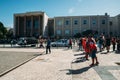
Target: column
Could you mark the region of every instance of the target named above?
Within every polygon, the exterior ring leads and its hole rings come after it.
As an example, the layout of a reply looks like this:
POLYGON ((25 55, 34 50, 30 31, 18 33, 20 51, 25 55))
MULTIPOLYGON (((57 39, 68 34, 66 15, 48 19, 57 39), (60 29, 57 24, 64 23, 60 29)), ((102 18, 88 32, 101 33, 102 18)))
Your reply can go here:
POLYGON ((108 17, 109 19, 109 16, 107 16, 107 24, 108 30, 107 29, 108 33, 109 34, 110 34, 110 30, 109 21, 108 17))
POLYGON ((14 26, 13 35, 16 36, 16 16, 14 14, 14 26))
POLYGON ((19 36, 19 22, 20 18, 19 15, 17 20, 18 22, 17 27, 18 25, 18 31, 17 29, 18 33, 17 31, 17 36, 19 36))
POLYGON ((38 31, 39 36, 40 34, 40 27, 41 29, 40 20, 40 14, 38 17, 38 25, 39 23, 38 31))
POLYGON ((100 20, 99 16, 97 16, 98 18, 98 24, 97 22, 98 26, 98 34, 101 34, 100 31, 101 33, 100 28, 100 20))
POLYGON ((26 15, 24 18, 24 36, 26 36, 26 15))
POLYGON ((56 19, 54 18, 54 36, 55 38, 56 34, 55 30, 56 32, 56 26, 55 25, 56 25, 55 21, 56 19))
POLYGON ((31 25, 30 36, 32 36, 33 32, 33 16, 31 16, 31 25))
POLYGON ((73 19, 71 17, 71 24, 70 28, 71 32, 70 30, 71 34, 70 36, 72 36, 72 31, 73 33, 72 29, 73 21, 72 22, 73 19))
POLYGON ((80 34, 81 32, 81 28, 82 30, 81 25, 82 21, 81 23, 81 16, 80 18, 80 25, 79 23, 80 27, 80 34))
POLYGON ((89 28, 88 28, 90 31, 91 27, 91 23, 90 25, 91 21, 90 16, 89 17, 89 28))
POLYGON ((62 31, 62 37, 65 36, 64 31, 64 27, 63 29, 64 25, 64 17, 62 20, 62 28, 61 33, 62 31))

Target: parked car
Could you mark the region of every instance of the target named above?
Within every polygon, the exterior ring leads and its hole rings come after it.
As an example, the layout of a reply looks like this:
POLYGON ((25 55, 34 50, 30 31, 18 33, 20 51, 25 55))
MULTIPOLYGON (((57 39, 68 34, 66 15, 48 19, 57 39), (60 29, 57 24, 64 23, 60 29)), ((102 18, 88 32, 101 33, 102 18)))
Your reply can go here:
POLYGON ((54 42, 51 42, 51 46, 54 47, 67 47, 68 45, 68 40, 66 39, 61 39, 54 42))
POLYGON ((23 37, 19 38, 19 39, 17 43, 18 45, 23 46, 29 45, 34 46, 38 43, 38 40, 36 38, 32 37, 23 37))
POLYGON ((17 44, 17 40, 13 39, 13 41, 12 39, 10 43, 14 45, 17 44))

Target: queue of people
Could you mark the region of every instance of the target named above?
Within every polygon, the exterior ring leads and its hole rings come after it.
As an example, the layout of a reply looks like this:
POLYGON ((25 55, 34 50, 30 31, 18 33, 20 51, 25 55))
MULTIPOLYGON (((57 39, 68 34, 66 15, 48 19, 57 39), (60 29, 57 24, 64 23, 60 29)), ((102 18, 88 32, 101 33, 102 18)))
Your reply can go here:
POLYGON ((106 48, 106 53, 109 53, 110 51, 110 47, 112 44, 112 49, 113 51, 117 51, 120 52, 120 39, 115 37, 110 37, 109 35, 105 36, 103 34, 101 35, 96 39, 91 36, 86 36, 88 37, 85 36, 80 38, 78 41, 79 50, 83 51, 84 50, 85 55, 85 59, 88 60, 90 60, 88 58, 90 55, 92 62, 90 65, 91 66, 96 65, 100 64, 99 63, 96 53, 99 52, 101 52, 105 50, 106 48))
MULTIPOLYGON (((79 50, 84 51, 85 55, 84 57, 86 60, 90 60, 88 59, 89 55, 91 57, 91 61, 92 61, 90 65, 91 67, 95 65, 98 65, 99 63, 97 56, 97 52, 101 52, 105 50, 106 48, 106 53, 109 53, 110 52, 110 48, 111 44, 113 48, 112 50, 114 51, 118 50, 116 51, 120 51, 120 39, 115 37, 105 36, 103 34, 101 35, 96 39, 92 36, 87 36, 81 37, 77 40, 73 39, 69 38, 71 39, 68 39, 68 49, 71 48, 71 50, 73 45, 74 45, 74 47, 76 42, 79 48, 79 50)), ((45 42, 46 42, 46 54, 48 54, 48 52, 51 53, 51 41, 49 37, 45 42)), ((40 47, 43 47, 44 48, 42 40, 40 40, 40 47)))

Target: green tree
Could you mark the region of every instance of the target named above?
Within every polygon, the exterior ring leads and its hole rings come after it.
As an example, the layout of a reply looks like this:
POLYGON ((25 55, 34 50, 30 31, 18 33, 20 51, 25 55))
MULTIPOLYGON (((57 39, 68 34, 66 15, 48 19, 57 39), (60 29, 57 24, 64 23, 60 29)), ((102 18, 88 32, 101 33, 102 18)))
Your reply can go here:
POLYGON ((85 31, 84 32, 83 30, 82 35, 87 36, 92 34, 94 32, 91 30, 87 30, 85 31))
POLYGON ((6 34, 6 37, 9 39, 13 38, 13 29, 9 29, 6 34))
POLYGON ((0 39, 2 39, 6 37, 7 30, 4 26, 2 22, 0 22, 0 39))
POLYGON ((81 37, 81 33, 76 33, 74 36, 74 38, 80 38, 81 37))

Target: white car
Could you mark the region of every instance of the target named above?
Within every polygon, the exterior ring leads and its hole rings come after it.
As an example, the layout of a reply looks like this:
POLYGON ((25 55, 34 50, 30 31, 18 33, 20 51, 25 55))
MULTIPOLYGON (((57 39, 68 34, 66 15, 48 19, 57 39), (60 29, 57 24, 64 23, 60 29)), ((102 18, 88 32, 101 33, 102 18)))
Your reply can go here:
POLYGON ((54 47, 67 47, 68 45, 68 40, 66 39, 61 39, 54 42, 51 42, 51 46, 54 47))

